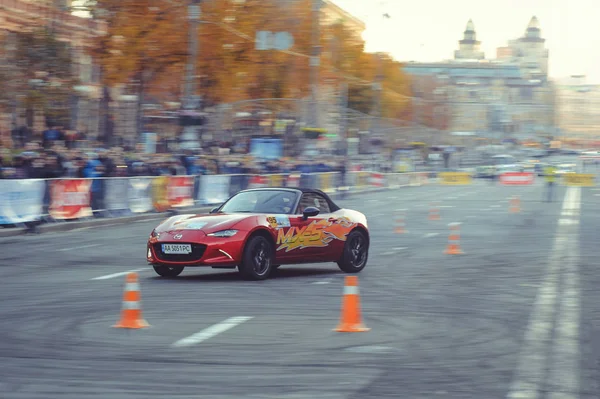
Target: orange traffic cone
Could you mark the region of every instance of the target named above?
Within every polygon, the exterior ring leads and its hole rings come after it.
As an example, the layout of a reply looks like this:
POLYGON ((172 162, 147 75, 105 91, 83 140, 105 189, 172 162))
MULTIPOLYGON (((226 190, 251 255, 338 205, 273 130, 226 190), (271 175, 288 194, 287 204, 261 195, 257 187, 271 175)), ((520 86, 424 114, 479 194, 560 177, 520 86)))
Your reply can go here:
POLYGON ((120 321, 112 327, 120 328, 137 329, 149 327, 149 324, 142 318, 141 303, 141 295, 139 286, 137 273, 129 273, 126 277, 126 281, 123 299, 123 303, 120 321))
POLYGON ((405 216, 404 211, 402 211, 397 215, 396 220, 395 233, 398 234, 403 234, 407 232, 405 228, 405 216))
POLYGON ((441 219, 440 215, 439 206, 436 204, 438 203, 431 203, 430 206, 429 216, 428 219, 431 220, 439 220, 441 219))
POLYGON ((464 254, 460 246, 460 223, 450 223, 449 225, 450 229, 450 233, 448 239, 448 245, 445 254, 453 255, 457 255, 464 254))
POLYGON ((357 276, 346 276, 344 290, 342 305, 340 322, 338 326, 334 331, 339 332, 365 332, 371 330, 362 324, 360 305, 360 299, 357 276))
POLYGON ((520 197, 518 196, 513 196, 510 201, 510 207, 509 211, 512 213, 519 213, 520 211, 520 197))

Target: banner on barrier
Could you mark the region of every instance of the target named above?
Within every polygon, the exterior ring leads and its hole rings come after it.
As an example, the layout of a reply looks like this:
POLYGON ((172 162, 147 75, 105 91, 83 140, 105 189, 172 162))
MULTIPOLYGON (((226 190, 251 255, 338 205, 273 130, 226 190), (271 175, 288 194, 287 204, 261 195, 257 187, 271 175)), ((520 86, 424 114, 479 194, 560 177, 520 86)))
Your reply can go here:
POLYGON ((155 177, 152 181, 152 200, 154 209, 159 212, 164 212, 168 210, 170 206, 168 196, 168 182, 169 184, 168 176, 161 176, 155 177))
POLYGON ((130 210, 135 213, 145 213, 153 210, 152 191, 152 178, 132 178, 128 180, 129 186, 127 191, 128 197, 128 205, 130 210))
POLYGON ((387 182, 385 175, 382 173, 378 173, 372 172, 370 176, 370 185, 376 187, 381 188, 386 186, 387 182))
POLYGON ((170 206, 175 208, 184 207, 190 207, 194 205, 194 177, 188 176, 169 176, 169 179, 167 187, 167 198, 170 206))
POLYGON ((466 172, 442 172, 438 174, 441 184, 448 185, 467 185, 471 184, 472 180, 471 178, 471 174, 466 172))
POLYGON ((274 174, 268 176, 269 180, 269 187, 280 187, 284 186, 285 176, 281 174, 274 174))
POLYGON ((254 175, 250 177, 249 181, 248 188, 257 188, 268 187, 269 183, 269 182, 266 176, 256 175, 254 175))
POLYGON ((46 181, 39 179, 25 180, 0 180, 0 224, 15 224, 35 221, 39 219, 42 214, 46 181))
POLYGON ((318 178, 318 188, 324 192, 326 193, 330 193, 335 191, 335 190, 333 186, 333 177, 334 175, 330 173, 326 173, 315 176, 318 178))
POLYGON ((595 186, 595 175, 593 174, 568 173, 567 173, 566 173, 561 176, 566 186, 590 187, 595 186))
POLYGON ((90 204, 91 195, 90 191, 92 180, 82 179, 66 179, 64 180, 54 180, 50 182, 50 200, 49 214, 55 219, 74 219, 78 218, 91 217, 93 214, 90 204))
POLYGON ((125 210, 129 208, 128 194, 129 185, 128 178, 111 178, 104 180, 105 184, 104 202, 106 210, 125 210))
POLYGON ((356 186, 359 187, 363 187, 368 186, 368 184, 369 172, 368 172, 360 171, 362 172, 358 172, 356 179, 356 186))
POLYGON ((501 184, 506 185, 529 185, 533 184, 535 177, 534 173, 530 172, 506 172, 499 175, 501 176, 499 178, 501 184))
POLYGON ((300 183, 301 175, 300 173, 293 173, 289 175, 288 174, 286 181, 286 187, 296 187, 294 188, 300 187, 300 183))
POLYGON ((227 175, 204 175, 200 177, 200 186, 198 194, 198 199, 202 205, 207 205, 220 204, 226 201, 230 196, 229 194, 231 177, 227 175))

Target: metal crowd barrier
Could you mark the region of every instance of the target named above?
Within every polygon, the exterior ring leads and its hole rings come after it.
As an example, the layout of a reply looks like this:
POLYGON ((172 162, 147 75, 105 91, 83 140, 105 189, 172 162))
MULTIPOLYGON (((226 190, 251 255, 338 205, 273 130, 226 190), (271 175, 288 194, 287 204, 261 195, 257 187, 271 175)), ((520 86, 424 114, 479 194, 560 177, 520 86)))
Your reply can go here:
POLYGON ((345 194, 377 189, 389 189, 427 184, 429 175, 423 172, 411 173, 385 173, 362 171, 348 173, 344 176, 337 172, 317 173, 296 173, 257 175, 243 174, 221 175, 112 177, 98 178, 76 178, 0 180, 0 225, 15 225, 20 226, 33 222, 48 222, 57 223, 99 217, 118 217, 213 205, 220 204, 238 191, 249 188, 268 187, 303 187, 320 189, 329 194, 333 195, 339 192, 345 194))

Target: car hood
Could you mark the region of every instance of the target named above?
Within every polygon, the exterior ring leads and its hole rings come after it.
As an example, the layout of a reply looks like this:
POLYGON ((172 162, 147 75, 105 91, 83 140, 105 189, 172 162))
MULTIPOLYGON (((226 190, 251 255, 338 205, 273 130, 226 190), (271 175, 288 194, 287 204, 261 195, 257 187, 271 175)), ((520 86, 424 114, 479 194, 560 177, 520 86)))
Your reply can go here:
POLYGON ((231 228, 242 220, 255 216, 248 214, 218 214, 200 215, 190 214, 188 215, 180 215, 169 218, 157 227, 156 231, 160 232, 163 231, 198 230, 207 233, 223 230, 231 228))

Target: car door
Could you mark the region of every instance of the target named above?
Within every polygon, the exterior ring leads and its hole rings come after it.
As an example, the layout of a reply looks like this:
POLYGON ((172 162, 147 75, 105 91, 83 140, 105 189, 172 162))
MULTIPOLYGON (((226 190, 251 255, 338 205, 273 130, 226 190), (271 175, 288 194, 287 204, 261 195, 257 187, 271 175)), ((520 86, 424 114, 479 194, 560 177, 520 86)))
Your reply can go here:
POLYGON ((318 260, 323 253, 323 249, 327 244, 322 230, 327 222, 327 216, 329 211, 328 206, 325 214, 320 214, 315 217, 310 217, 305 220, 302 215, 302 211, 307 207, 315 207, 321 210, 321 204, 318 194, 314 193, 304 193, 301 198, 296 212, 290 216, 290 227, 279 229, 276 242, 277 259, 286 262, 312 262, 318 260))

